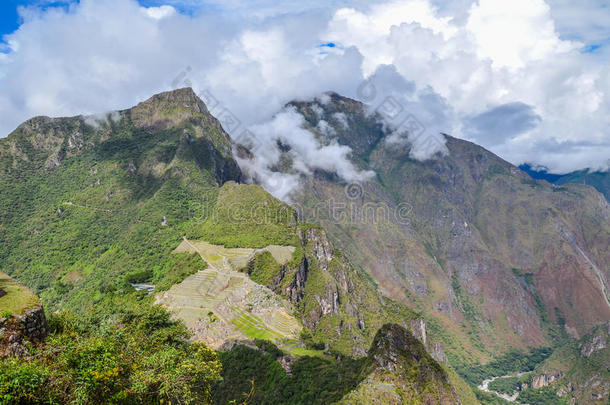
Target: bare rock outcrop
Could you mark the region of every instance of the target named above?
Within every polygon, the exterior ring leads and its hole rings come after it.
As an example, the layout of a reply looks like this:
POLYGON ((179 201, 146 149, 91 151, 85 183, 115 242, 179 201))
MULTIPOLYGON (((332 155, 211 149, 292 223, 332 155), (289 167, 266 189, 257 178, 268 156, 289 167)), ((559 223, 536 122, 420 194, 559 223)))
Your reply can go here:
POLYGON ((32 344, 41 344, 49 334, 48 326, 42 305, 40 307, 29 309, 20 315, 0 318, 0 355, 21 357, 26 356, 28 352, 27 347, 32 344))

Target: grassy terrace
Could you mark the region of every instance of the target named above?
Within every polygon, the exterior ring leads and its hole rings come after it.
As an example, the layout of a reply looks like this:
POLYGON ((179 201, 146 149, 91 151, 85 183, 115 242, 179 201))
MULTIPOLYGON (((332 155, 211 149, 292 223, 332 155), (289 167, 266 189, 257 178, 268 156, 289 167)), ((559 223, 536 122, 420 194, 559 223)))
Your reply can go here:
POLYGON ((0 273, 0 318, 9 315, 20 315, 28 309, 39 306, 40 304, 38 297, 34 294, 26 287, 22 285, 4 273, 0 273))

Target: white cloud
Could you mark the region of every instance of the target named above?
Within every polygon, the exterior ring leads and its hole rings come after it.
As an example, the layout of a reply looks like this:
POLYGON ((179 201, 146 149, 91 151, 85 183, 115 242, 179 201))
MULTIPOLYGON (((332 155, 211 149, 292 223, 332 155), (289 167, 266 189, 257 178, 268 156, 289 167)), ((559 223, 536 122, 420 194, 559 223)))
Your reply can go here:
POLYGON ((174 7, 168 5, 164 5, 159 7, 142 7, 141 9, 144 14, 153 19, 158 20, 172 16, 177 13, 174 7))
MULTIPOLYGON (((514 163, 528 161, 561 171, 605 164, 610 153, 610 69, 602 51, 583 55, 581 41, 603 38, 605 30, 595 29, 576 35, 582 26, 566 23, 570 9, 563 0, 470 1, 424 0, 358 2, 273 2, 269 0, 219 2, 182 0, 158 1, 153 8, 144 8, 134 0, 83 0, 67 9, 22 9, 23 25, 7 38, 11 52, 0 56, 0 133, 6 135, 25 119, 35 115, 61 116, 93 113, 128 107, 175 84, 192 84, 196 91, 208 89, 223 107, 232 112, 242 124, 229 130, 235 137, 244 127, 269 124, 286 103, 294 99, 307 99, 331 90, 355 98, 364 77, 373 74, 378 91, 375 108, 388 95, 397 98, 431 135, 443 132, 474 139, 468 125, 474 117, 479 117, 476 136, 495 152, 514 163), (483 119, 509 111, 498 106, 529 106, 496 130, 483 119), (196 11, 190 16, 174 11, 186 8, 196 11), (498 132, 487 135, 479 133, 484 128, 498 132), (519 122, 519 117, 530 120, 528 126, 519 122)), ((347 152, 337 145, 323 151, 345 160, 332 167, 348 177, 347 152)), ((593 13, 581 11, 578 15, 599 22, 593 13)), ((293 147, 309 157, 311 146, 293 147)), ((324 163, 314 162, 312 167, 303 162, 302 171, 324 163)), ((292 177, 285 188, 295 185, 299 177, 292 177)), ((294 126, 290 133, 301 134, 294 126)))
POLYGON ((529 62, 540 60, 551 57, 559 57, 582 46, 581 44, 571 42, 560 39, 555 30, 554 21, 550 18, 550 7, 542 0, 513 0, 509 2, 498 0, 479 0, 479 3, 472 6, 466 28, 473 35, 477 48, 477 54, 481 59, 490 58, 494 67, 522 68, 529 62))
MULTIPOLYGON (((422 1, 389 2, 373 7, 369 13, 349 9, 339 10, 329 24, 328 40, 340 42, 345 46, 354 46, 363 54, 365 71, 372 72, 380 65, 394 65, 398 73, 421 89, 429 87, 444 98, 455 114, 452 119, 435 123, 440 129, 460 137, 470 137, 464 125, 473 117, 505 104, 522 103, 531 106, 540 118, 540 123, 521 136, 498 139, 497 134, 489 134, 495 139, 493 144, 486 145, 506 159, 518 164, 527 161, 541 163, 556 171, 565 172, 583 167, 583 160, 574 154, 574 148, 565 145, 580 145, 580 154, 588 152, 593 156, 610 155, 610 92, 610 70, 605 60, 581 53, 583 44, 564 39, 556 30, 549 6, 541 0, 519 0, 512 2, 497 0, 481 0, 476 3, 462 2, 467 11, 461 10, 454 19, 447 19, 447 4, 422 6, 422 1), (392 15, 402 23, 388 27, 382 24, 373 29, 369 26, 381 15, 392 15), (407 12, 409 5, 420 7, 427 12, 415 19, 407 12), (534 145, 553 145, 560 150, 542 154, 534 145), (522 139, 530 139, 526 146, 522 139), (532 143, 532 139, 543 143, 532 143)), ((590 165, 604 165, 607 159, 597 158, 590 165)), ((425 107, 423 115, 431 108, 425 107)))
POLYGON ((610 33, 608 29, 608 21, 610 21, 610 6, 606 0, 580 0, 576 2, 572 0, 548 0, 551 7, 551 14, 556 23, 557 28, 563 38, 584 42, 590 45, 598 45, 606 43, 610 40, 610 33))
MULTIPOLYGON (((255 156, 254 160, 246 163, 245 167, 251 176, 264 183, 266 189, 278 198, 288 199, 293 188, 298 184, 298 174, 307 175, 312 174, 314 170, 319 169, 336 174, 346 182, 365 181, 373 176, 373 172, 364 172, 356 168, 349 160, 351 149, 333 142, 324 145, 317 140, 312 132, 304 128, 305 122, 304 118, 293 108, 287 107, 267 122, 250 127, 258 142, 254 147, 255 156), (287 153, 291 159, 292 167, 297 173, 287 175, 271 172, 270 168, 280 163, 280 150, 278 146, 280 141, 284 148, 290 149, 287 153)), ((332 128, 326 125, 321 126, 327 130, 332 128)))
POLYGON ((111 111, 106 113, 100 113, 87 116, 84 117, 84 121, 87 125, 91 126, 96 129, 100 129, 102 127, 107 124, 111 124, 113 122, 119 122, 121 119, 121 114, 117 111, 111 111))

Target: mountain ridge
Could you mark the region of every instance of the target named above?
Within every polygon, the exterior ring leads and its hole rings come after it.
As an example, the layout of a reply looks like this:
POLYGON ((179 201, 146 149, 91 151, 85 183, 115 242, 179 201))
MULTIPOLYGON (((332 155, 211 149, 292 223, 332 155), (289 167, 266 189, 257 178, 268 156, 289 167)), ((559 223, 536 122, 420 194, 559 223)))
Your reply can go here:
MULTIPOLYGON (((232 155, 231 140, 190 88, 155 95, 137 106, 100 117, 38 118, 28 121, 0 143, 0 267, 38 292, 51 314, 52 336, 36 361, 28 359, 33 370, 52 363, 53 356, 71 356, 65 346, 55 346, 78 335, 83 346, 97 341, 112 346, 109 352, 125 351, 152 376, 163 378, 148 368, 150 360, 128 341, 116 339, 116 334, 131 334, 146 346, 149 338, 164 344, 149 349, 145 355, 157 356, 159 349, 173 353, 170 358, 195 351, 198 355, 171 362, 178 367, 192 357, 207 359, 197 367, 210 367, 210 378, 203 380, 209 387, 220 367, 215 354, 202 345, 182 340, 189 334, 176 314, 172 318, 154 304, 154 297, 199 273, 201 283, 221 283, 210 277, 211 267, 198 253, 176 249, 185 239, 236 248, 259 249, 270 245, 295 247, 292 260, 282 265, 267 251, 259 251, 242 269, 242 276, 265 286, 294 305, 296 315, 308 330, 290 342, 282 342, 287 350, 293 350, 297 366, 318 362, 349 370, 352 356, 364 356, 378 329, 386 322, 397 322, 411 330, 419 314, 378 294, 373 280, 354 267, 328 239, 320 226, 299 223, 291 208, 278 201, 258 186, 238 184, 244 176, 232 155), (258 205, 277 215, 263 218, 252 217, 252 208, 258 205), (85 329, 72 329, 70 316, 85 329)), ((74 363, 63 362, 26 395, 39 395, 47 384, 66 388, 48 393, 56 398, 73 398, 80 388, 91 401, 107 401, 120 393, 128 398, 181 398, 189 393, 186 387, 164 397, 155 387, 144 385, 146 394, 130 385, 137 376, 120 361, 118 375, 108 375, 108 391, 96 391, 77 375, 69 382, 58 382, 74 363)), ((244 305, 235 324, 247 337, 261 336, 262 326, 244 305)), ((442 362, 442 348, 431 334, 423 338, 442 362)), ((0 369, 14 369, 14 360, 0 360, 0 369)), ((218 320, 205 312, 200 321, 214 323, 218 320)), ((213 398, 211 389, 200 393, 205 398, 213 398)), ((472 393, 464 383, 461 390, 472 397, 472 393)), ((232 399, 241 397, 242 392, 231 391, 232 399)), ((235 372, 249 372, 242 363, 235 372)), ((219 286, 223 288, 236 285, 236 280, 219 286)), ((227 356, 242 352, 236 347, 227 356)), ((461 379, 452 371, 452 382, 461 379)), ((73 344, 74 350, 89 350, 73 344)), ((269 367, 281 367, 274 361, 269 367)))
POLYGON ((476 144, 449 136, 445 137, 448 155, 421 161, 412 158, 408 134, 403 134, 402 143, 389 143, 381 118, 356 101, 332 93, 329 100, 298 101, 287 104, 305 117, 305 127, 324 142, 337 142, 352 149, 351 161, 362 170, 371 169, 377 171, 377 178, 359 183, 360 194, 356 199, 345 196, 344 183, 321 172, 300 178, 304 188, 292 198, 304 209, 304 217, 310 218, 326 227, 334 242, 348 253, 357 266, 369 270, 380 286, 389 296, 425 312, 448 330, 458 334, 463 342, 471 341, 468 352, 482 359, 489 355, 484 352, 500 353, 512 346, 525 349, 529 346, 549 345, 561 333, 579 334, 610 316, 604 295, 609 277, 602 264, 608 261, 608 204, 593 188, 572 184, 556 188, 531 179, 526 173, 476 144), (411 208, 407 224, 385 219, 366 225, 356 221, 337 223, 330 217, 318 216, 310 209, 330 199, 358 212, 368 204, 384 204, 395 210, 400 202, 411 208), (575 312, 557 296, 574 296, 589 302, 575 312), (602 278, 590 267, 591 263, 602 269, 602 278), (471 326, 464 329, 455 327, 464 321, 471 326), (572 209, 580 204, 582 213, 574 214, 572 209), (345 122, 338 122, 336 114, 343 114, 345 122), (557 258, 563 256, 566 261, 556 265, 557 258), (463 333, 474 328, 474 336, 463 333), (486 304, 476 302, 483 296, 486 304), (585 234, 582 226, 591 228, 585 234))

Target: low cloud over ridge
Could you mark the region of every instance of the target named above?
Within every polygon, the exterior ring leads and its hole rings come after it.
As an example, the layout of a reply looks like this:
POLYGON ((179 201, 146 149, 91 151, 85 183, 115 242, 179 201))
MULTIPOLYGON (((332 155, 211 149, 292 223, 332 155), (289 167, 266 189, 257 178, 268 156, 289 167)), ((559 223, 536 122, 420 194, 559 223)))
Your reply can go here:
MULTIPOLYGON (((443 132, 479 142, 513 163, 534 162, 560 173, 586 167, 606 168, 610 150, 610 69, 605 49, 587 53, 587 38, 598 39, 604 35, 598 31, 574 35, 580 28, 565 23, 565 2, 536 0, 460 2, 418 0, 374 2, 290 3, 284 9, 269 2, 148 1, 156 7, 148 9, 134 0, 83 0, 66 8, 22 9, 23 23, 18 30, 4 38, 8 48, 0 57, 0 136, 5 136, 24 120, 35 115, 59 116, 94 113, 128 107, 157 92, 190 84, 197 92, 206 90, 239 120, 239 128, 271 126, 286 103, 294 99, 309 99, 328 91, 359 99, 358 87, 371 76, 377 79, 378 91, 398 97, 431 133, 443 132), (565 37, 559 29, 572 34, 565 37), (493 13, 500 6, 503 13, 493 13)), ((332 169, 348 174, 346 152, 338 146, 332 151, 343 160, 332 169)))

